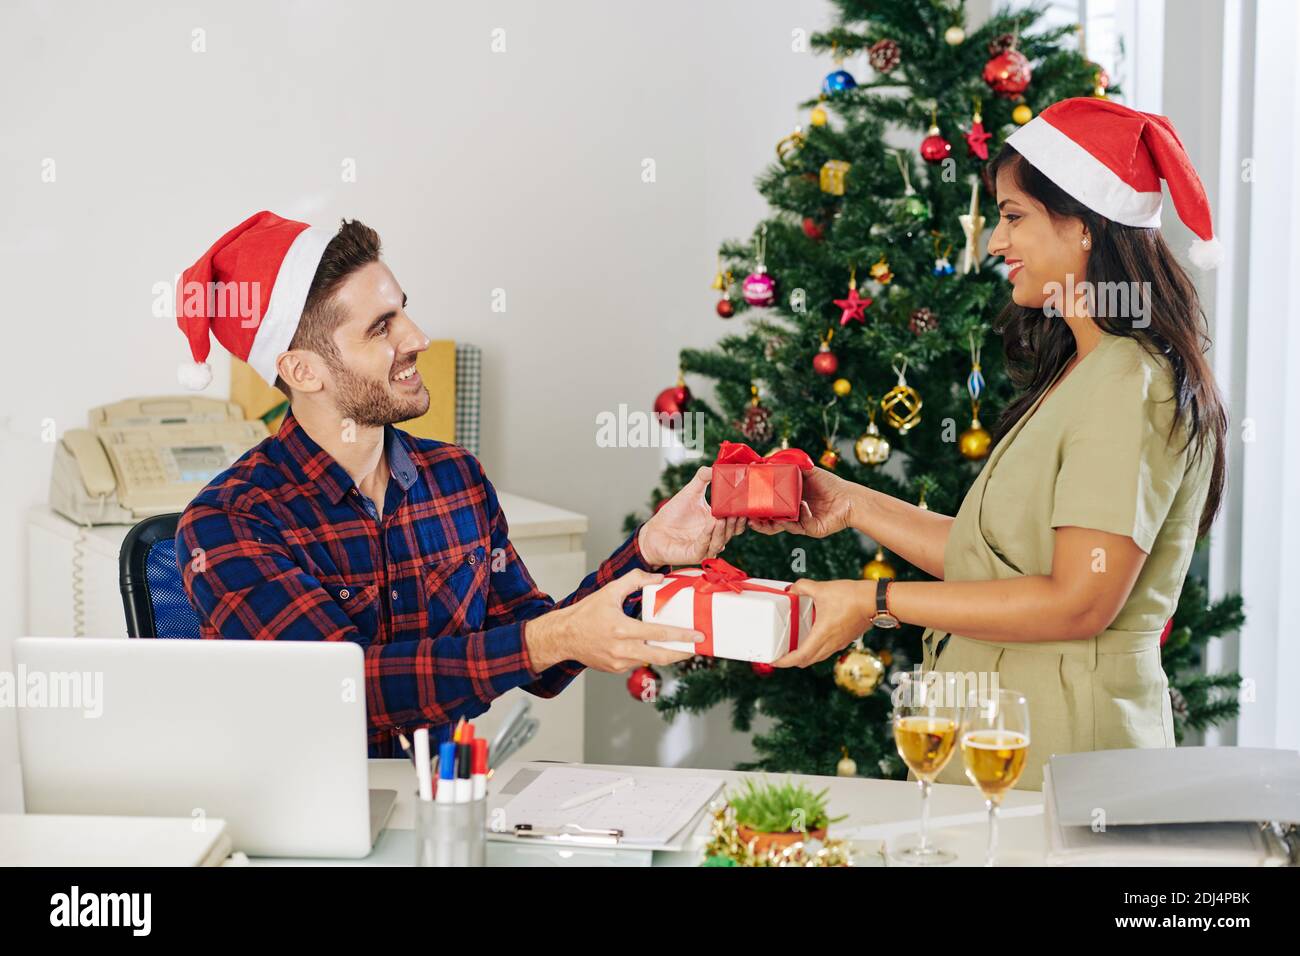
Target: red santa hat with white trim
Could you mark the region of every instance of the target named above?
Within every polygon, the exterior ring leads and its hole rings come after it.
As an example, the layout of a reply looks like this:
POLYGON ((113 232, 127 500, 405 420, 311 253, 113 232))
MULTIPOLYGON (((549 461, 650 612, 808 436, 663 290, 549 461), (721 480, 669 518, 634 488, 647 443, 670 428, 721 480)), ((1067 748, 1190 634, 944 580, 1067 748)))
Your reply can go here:
POLYGON ((1167 183, 1179 218, 1197 236, 1188 252, 1190 260, 1201 269, 1213 269, 1223 260, 1223 245, 1214 237, 1209 205, 1202 183, 1168 117, 1138 111, 1106 99, 1079 97, 1053 103, 1005 141, 1060 188, 1087 207, 1113 221, 1133 227, 1159 227, 1162 205, 1161 178, 1167 183))
POLYGON ((196 390, 206 388, 212 377, 208 359, 212 336, 233 355, 247 362, 269 384, 276 382, 276 361, 289 347, 299 323, 311 285, 324 251, 337 232, 282 218, 268 211, 258 212, 226 233, 196 263, 182 273, 176 289, 176 322, 188 340, 194 362, 181 365, 177 375, 182 386, 196 390))

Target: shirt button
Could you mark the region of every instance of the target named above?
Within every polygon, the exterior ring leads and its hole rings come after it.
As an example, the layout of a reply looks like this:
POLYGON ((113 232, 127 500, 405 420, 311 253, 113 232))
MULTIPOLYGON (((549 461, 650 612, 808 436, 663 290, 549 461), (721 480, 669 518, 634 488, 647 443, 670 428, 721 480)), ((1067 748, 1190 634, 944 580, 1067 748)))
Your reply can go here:
POLYGON ((350 591, 346 588, 344 588, 339 591, 339 598, 343 600, 347 600, 350 596, 350 591))
POLYGON ((400 598, 397 589, 393 589, 391 592, 391 596, 394 601, 396 601, 400 598))
POLYGON ((467 563, 472 566, 477 563, 477 556, 473 554, 470 554, 467 559, 467 563))

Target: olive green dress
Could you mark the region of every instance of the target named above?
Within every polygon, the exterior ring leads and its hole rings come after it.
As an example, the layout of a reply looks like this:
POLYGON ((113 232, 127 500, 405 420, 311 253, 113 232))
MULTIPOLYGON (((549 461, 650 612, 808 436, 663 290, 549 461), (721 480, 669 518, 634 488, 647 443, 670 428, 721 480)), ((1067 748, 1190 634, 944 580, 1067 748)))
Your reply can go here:
MULTIPOLYGON (((1099 344, 1079 361, 1050 394, 1039 398, 994 449, 954 518, 945 550, 945 580, 990 580, 1051 573, 1056 526, 1076 526, 1129 536, 1148 556, 1126 603, 1108 629, 1087 639, 1028 643, 977 640, 927 629, 923 637, 926 669, 997 675, 1000 688, 1021 691, 1028 698, 1031 744, 1018 789, 1041 790, 1043 766, 1054 753, 1138 747, 1173 747, 1175 742, 1167 679, 1161 665, 1160 633, 1175 607, 1190 563, 1210 478, 1212 442, 1200 457, 1186 443, 1186 424, 1168 441, 1175 408, 1172 398, 1173 380, 1165 360, 1152 355, 1133 339, 1104 333, 1099 344)), ((967 783, 960 756, 956 752, 937 782, 967 783)))

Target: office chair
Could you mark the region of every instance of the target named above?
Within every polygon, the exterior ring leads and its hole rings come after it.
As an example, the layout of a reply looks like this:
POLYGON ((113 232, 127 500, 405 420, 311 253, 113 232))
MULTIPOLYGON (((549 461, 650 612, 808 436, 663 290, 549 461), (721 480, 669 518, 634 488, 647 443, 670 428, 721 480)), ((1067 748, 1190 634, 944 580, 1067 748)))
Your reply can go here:
POLYGON ((180 513, 170 513, 147 518, 132 527, 123 541, 119 556, 120 582, 129 638, 145 638, 196 639, 200 637, 200 622, 184 590, 175 550, 175 537, 180 513))

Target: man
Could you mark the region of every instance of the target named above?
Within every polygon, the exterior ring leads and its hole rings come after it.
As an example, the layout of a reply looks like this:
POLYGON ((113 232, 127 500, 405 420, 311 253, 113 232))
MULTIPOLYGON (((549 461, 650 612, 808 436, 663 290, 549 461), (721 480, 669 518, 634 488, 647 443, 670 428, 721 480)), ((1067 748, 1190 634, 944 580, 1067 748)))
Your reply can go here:
POLYGON ((201 619, 205 638, 351 640, 364 647, 370 756, 401 755, 394 738, 402 729, 432 725, 444 738, 452 722, 484 713, 495 698, 517 686, 544 698, 560 693, 585 666, 616 673, 644 663, 667 665, 691 656, 645 645, 646 640, 699 641, 698 632, 643 623, 634 617, 640 591, 670 565, 694 563, 717 554, 744 522, 714 520, 703 495, 711 473, 707 467, 558 604, 539 590, 513 548, 496 494, 477 460, 460 446, 412 437, 392 425, 424 414, 430 397, 416 370, 416 357, 430 342, 406 312, 407 296, 380 257, 380 237, 358 221, 345 221, 336 234, 261 211, 225 235, 184 275, 177 291, 178 323, 190 342, 196 365, 180 369, 183 384, 205 387, 211 335, 289 397, 291 409, 278 433, 259 444, 208 485, 187 508, 178 526, 177 543, 185 588, 201 619))

